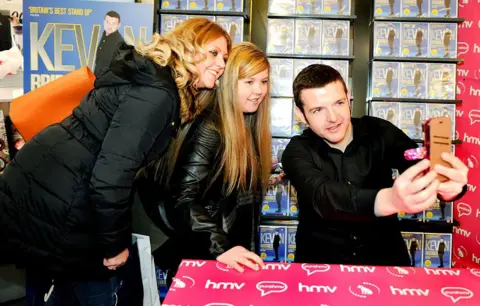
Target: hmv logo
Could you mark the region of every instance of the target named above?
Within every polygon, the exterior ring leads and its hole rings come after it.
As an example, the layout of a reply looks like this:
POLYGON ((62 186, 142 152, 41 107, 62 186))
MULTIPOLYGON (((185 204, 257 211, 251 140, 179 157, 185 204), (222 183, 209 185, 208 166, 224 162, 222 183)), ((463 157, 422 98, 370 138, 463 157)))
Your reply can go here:
POLYGON ((341 272, 358 273, 374 273, 375 269, 375 267, 359 266, 354 266, 340 265, 340 268, 341 272))
POLYGON ((476 254, 472 253, 472 262, 474 262, 478 264, 480 264, 480 257, 475 255, 476 254))
POLYGON ((263 270, 278 271, 288 271, 291 265, 289 264, 265 264, 263 270))
POLYGON ((424 268, 425 271, 427 275, 434 276, 460 276, 461 271, 459 270, 441 269, 432 269, 424 268))
POLYGON ((217 283, 210 280, 207 280, 206 284, 205 285, 205 289, 225 290, 241 290, 245 285, 245 283, 225 282, 219 282, 217 283))
POLYGON ((311 293, 332 293, 332 294, 336 292, 337 288, 336 286, 330 287, 331 286, 314 285, 310 286, 299 283, 298 286, 298 290, 301 294, 302 292, 311 293))
POLYGON ((207 263, 204 261, 197 261, 185 260, 179 265, 182 267, 190 267, 199 268, 205 265, 207 263))
POLYGON ((399 288, 395 288, 394 286, 390 286, 390 288, 392 295, 397 296, 395 295, 406 296, 428 296, 430 291, 429 289, 421 290, 423 289, 411 289, 407 288, 403 289, 399 288))

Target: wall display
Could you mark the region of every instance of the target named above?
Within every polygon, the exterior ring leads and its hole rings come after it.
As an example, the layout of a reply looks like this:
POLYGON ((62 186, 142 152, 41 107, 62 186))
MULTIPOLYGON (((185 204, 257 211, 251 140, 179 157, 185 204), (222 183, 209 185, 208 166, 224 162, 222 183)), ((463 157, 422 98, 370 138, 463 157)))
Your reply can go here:
POLYGON ((24 46, 26 50, 30 50, 30 56, 24 56, 24 93, 28 92, 83 66, 87 66, 93 70, 99 70, 101 65, 108 65, 107 58, 111 58, 118 42, 124 42, 133 46, 136 42, 146 43, 150 38, 153 28, 153 6, 149 4, 129 3, 93 2, 78 1, 73 5, 66 5, 65 1, 53 0, 44 0, 39 7, 38 1, 30 0, 25 0, 23 20, 24 24, 24 46))

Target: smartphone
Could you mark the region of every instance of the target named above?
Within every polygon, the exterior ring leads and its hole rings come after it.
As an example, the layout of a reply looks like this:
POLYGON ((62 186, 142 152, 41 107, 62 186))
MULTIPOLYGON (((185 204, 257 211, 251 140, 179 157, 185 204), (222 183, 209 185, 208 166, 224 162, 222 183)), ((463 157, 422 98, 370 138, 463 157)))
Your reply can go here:
MULTIPOLYGON (((452 140, 451 137, 451 119, 448 117, 436 117, 427 119, 424 124, 424 145, 427 151, 427 157, 431 163, 431 169, 433 169, 436 164, 440 164, 446 167, 451 167, 451 165, 443 160, 440 155, 444 152, 451 153, 451 144, 452 140)), ((445 176, 439 174, 437 179, 441 182, 448 180, 445 176)))

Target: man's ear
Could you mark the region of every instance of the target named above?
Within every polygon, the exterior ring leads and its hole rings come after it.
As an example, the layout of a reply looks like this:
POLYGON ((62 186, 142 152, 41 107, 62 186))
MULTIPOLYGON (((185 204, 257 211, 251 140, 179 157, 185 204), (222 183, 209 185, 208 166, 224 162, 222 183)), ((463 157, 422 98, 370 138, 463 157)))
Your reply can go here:
POLYGON ((352 104, 351 106, 351 93, 349 89, 347 89, 347 98, 349 107, 351 108, 352 104))
POLYGON ((305 116, 303 111, 295 105, 294 107, 295 117, 297 118, 303 123, 308 125, 308 122, 305 116))

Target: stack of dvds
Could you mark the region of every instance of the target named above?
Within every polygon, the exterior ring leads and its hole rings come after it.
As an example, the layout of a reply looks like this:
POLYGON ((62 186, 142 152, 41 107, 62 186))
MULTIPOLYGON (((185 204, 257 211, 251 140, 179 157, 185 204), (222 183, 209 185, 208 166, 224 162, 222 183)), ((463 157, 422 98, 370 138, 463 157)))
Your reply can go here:
POLYGON ((159 11, 160 23, 159 22, 160 33, 170 32, 177 24, 194 17, 202 17, 207 18, 221 25, 231 36, 233 43, 238 43, 248 39, 248 37, 244 37, 245 20, 249 18, 248 13, 249 9, 243 5, 243 0, 166 0, 161 2, 161 7, 159 11))
POLYGON ((285 177, 281 164, 281 156, 291 137, 302 133, 306 126, 302 120, 299 112, 294 105, 292 85, 295 78, 302 69, 312 64, 320 63, 332 66, 339 71, 351 89, 350 63, 353 59, 351 29, 351 23, 357 18, 351 14, 353 5, 351 1, 323 0, 269 0, 267 35, 267 46, 266 50, 271 66, 271 113, 272 151, 272 174, 261 209, 262 221, 259 231, 260 238, 259 253, 265 261, 292 262, 295 256, 295 239, 296 227, 294 221, 298 216, 296 192, 285 177))
MULTIPOLYGON (((458 1, 430 0, 374 0, 374 16, 372 25, 371 64, 367 106, 369 114, 389 121, 401 129, 421 146, 424 138, 423 123, 427 118, 447 116, 452 120, 452 139, 456 139, 455 124, 456 104, 461 103, 456 97, 456 64, 461 61, 457 58, 457 25, 464 20, 457 17, 458 1)), ((398 217, 409 230, 404 235, 412 260, 412 266, 433 267, 451 267, 451 233, 453 222, 453 203, 438 200, 429 210, 416 214, 399 213, 398 217), (441 234, 424 233, 430 231, 429 225, 436 229, 436 232, 450 232, 441 234), (411 227, 409 221, 423 222, 416 227, 411 227), (411 237, 415 237, 415 242, 411 243, 411 237), (441 227, 442 223, 450 226, 441 227), (411 229, 420 228, 419 232, 411 229)), ((392 169, 392 178, 398 177, 398 170, 392 169)), ((452 144, 457 144, 459 140, 454 140, 452 144)))

